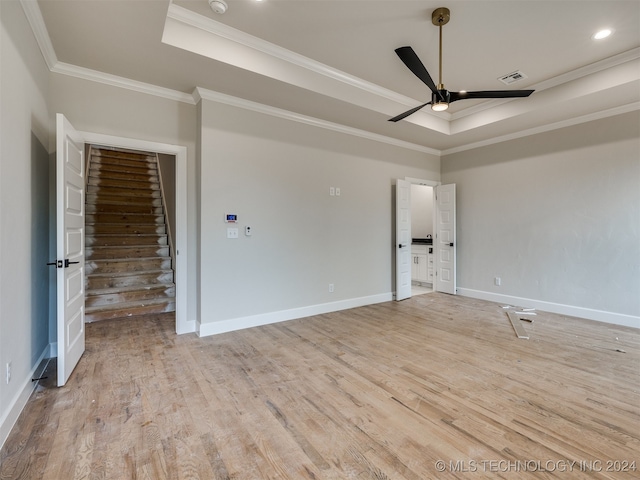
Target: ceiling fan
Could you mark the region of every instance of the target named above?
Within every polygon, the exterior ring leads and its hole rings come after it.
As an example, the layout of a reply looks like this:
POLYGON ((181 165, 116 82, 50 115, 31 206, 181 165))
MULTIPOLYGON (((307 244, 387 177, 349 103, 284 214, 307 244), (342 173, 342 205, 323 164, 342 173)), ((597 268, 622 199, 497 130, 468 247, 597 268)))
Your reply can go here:
POLYGON ((441 6, 432 12, 432 23, 439 28, 439 82, 437 87, 423 64, 413 49, 409 46, 397 48, 395 52, 404 63, 420 80, 428 86, 432 93, 431 101, 418 106, 388 120, 394 122, 404 119, 429 104, 434 111, 445 111, 451 103, 459 100, 470 99, 507 98, 528 97, 535 90, 501 90, 479 91, 464 91, 454 92, 446 90, 442 82, 442 27, 450 21, 450 9, 441 6))

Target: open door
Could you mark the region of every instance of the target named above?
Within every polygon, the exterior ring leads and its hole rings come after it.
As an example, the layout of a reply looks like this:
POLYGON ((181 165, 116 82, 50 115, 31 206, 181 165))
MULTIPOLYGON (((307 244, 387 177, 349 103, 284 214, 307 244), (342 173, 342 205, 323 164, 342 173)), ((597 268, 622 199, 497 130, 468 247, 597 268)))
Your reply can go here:
POLYGON ((455 184, 435 186, 435 197, 436 195, 435 208, 436 233, 435 242, 436 252, 435 273, 435 290, 442 293, 456 294, 456 206, 455 199, 456 195, 455 184))
POLYGON ((85 335, 84 312, 85 297, 84 278, 84 202, 85 193, 84 162, 84 140, 62 114, 57 114, 56 192, 57 292, 57 343, 58 347, 57 374, 58 386, 64 386, 85 350, 85 335))
POLYGON ((411 182, 398 179, 396 189, 396 300, 399 301, 411 297, 411 182))

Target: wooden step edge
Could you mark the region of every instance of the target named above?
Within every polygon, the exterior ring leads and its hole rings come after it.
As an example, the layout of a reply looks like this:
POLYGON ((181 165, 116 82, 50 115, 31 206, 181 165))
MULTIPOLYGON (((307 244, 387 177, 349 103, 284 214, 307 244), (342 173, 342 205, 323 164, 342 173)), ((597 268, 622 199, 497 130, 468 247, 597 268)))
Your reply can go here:
POLYGON ((117 272, 111 273, 90 273, 86 275, 87 279, 92 278, 99 279, 109 277, 109 278, 116 277, 120 278, 125 277, 143 275, 156 275, 169 274, 174 275, 173 269, 150 269, 152 270, 136 271, 117 272))
MULTIPOLYGON (((156 284, 148 284, 132 285, 124 287, 114 287, 99 289, 86 289, 86 296, 110 295, 110 294, 134 292, 139 291, 146 291, 161 290, 171 288, 175 288, 175 283, 158 283, 156 284)), ((169 299, 174 297, 165 297, 169 299)))
POLYGON ((159 244, 136 244, 130 245, 126 244, 110 245, 86 245, 85 250, 91 249, 93 250, 100 249, 98 250, 111 249, 132 249, 155 248, 166 248, 170 246, 167 244, 159 244))
POLYGON ((90 323, 96 321, 122 317, 123 318, 134 316, 157 313, 174 312, 176 308, 176 302, 175 298, 164 298, 139 302, 127 302, 118 304, 104 305, 85 308, 85 322, 90 323))
MULTIPOLYGON (((159 257, 142 257, 132 258, 110 259, 102 259, 90 260, 84 263, 96 263, 100 265, 104 263, 111 262, 133 262, 158 261, 159 259, 166 260, 172 257, 159 257)), ((141 273, 139 270, 137 273, 141 273)))

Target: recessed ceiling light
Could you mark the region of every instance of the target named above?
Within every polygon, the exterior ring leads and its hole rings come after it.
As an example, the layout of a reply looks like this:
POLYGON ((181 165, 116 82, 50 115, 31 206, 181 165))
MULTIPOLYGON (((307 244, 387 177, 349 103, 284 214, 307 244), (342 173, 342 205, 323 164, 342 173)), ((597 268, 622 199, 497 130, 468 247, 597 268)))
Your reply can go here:
POLYGON ((604 29, 595 33, 592 37, 593 39, 598 40, 603 39, 611 35, 613 30, 609 29, 604 29))

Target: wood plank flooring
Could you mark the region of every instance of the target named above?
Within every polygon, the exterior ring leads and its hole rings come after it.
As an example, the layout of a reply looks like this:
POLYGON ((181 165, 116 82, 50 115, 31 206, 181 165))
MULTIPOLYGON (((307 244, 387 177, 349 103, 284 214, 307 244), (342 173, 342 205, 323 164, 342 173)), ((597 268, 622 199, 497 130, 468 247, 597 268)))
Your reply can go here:
POLYGON ((0 479, 247 479, 354 479, 399 480, 504 478, 509 479, 638 479, 640 464, 640 330, 539 312, 526 327, 530 340, 518 339, 502 307, 493 303, 441 294, 426 294, 398 303, 392 302, 204 338, 192 334, 175 336, 173 315, 137 317, 125 322, 105 321, 87 325, 87 350, 65 388, 54 388, 54 368, 33 395, 0 453, 0 479))

